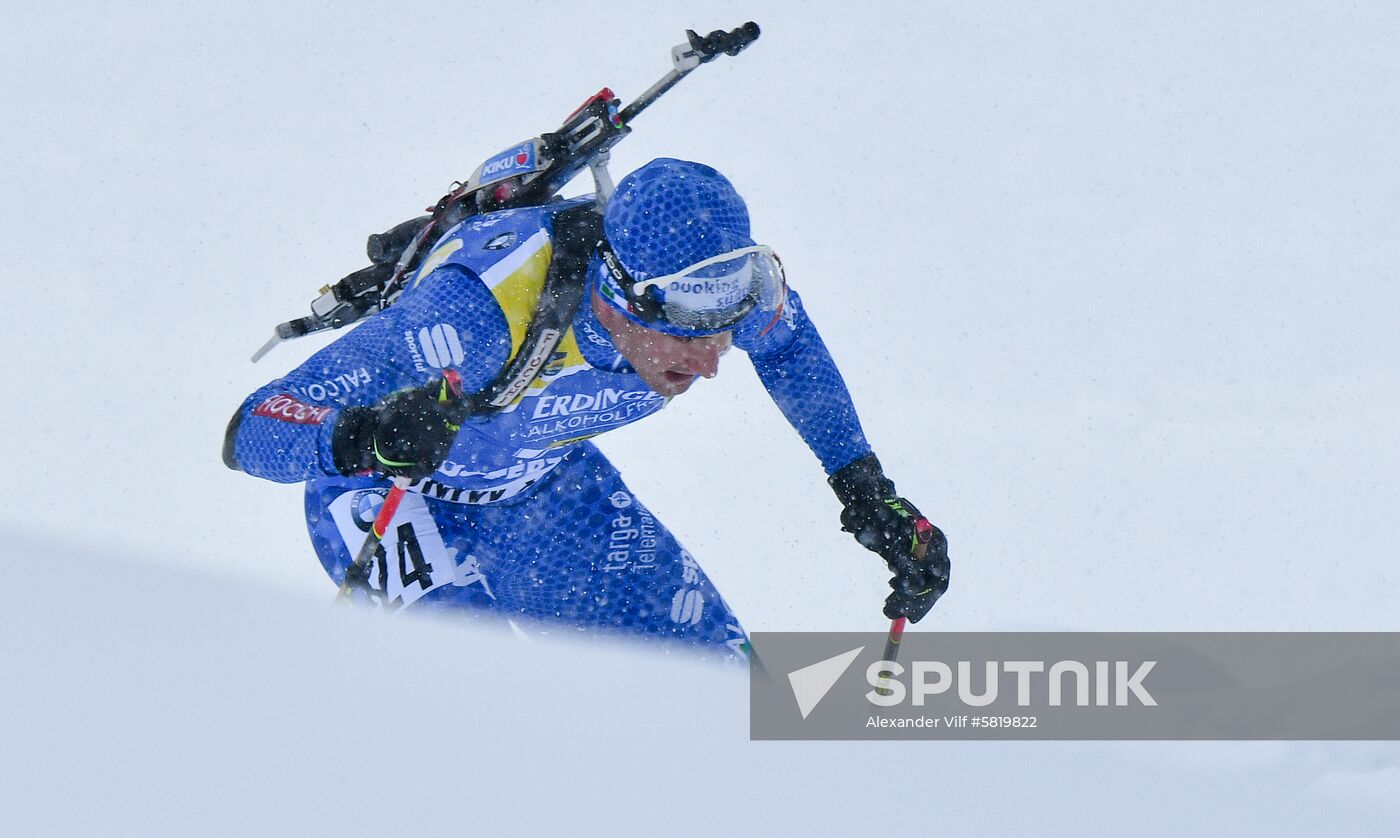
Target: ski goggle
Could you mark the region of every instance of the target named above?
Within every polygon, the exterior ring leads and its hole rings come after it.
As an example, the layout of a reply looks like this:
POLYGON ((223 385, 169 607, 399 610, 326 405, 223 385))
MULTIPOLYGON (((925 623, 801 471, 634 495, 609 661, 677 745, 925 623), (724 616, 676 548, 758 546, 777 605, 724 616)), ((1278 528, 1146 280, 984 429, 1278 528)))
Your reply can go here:
POLYGON ((770 246, 756 245, 725 252, 693 264, 675 273, 639 280, 628 272, 608 243, 600 243, 599 251, 606 274, 625 295, 631 312, 648 325, 664 325, 680 331, 699 334, 714 333, 731 328, 755 309, 777 311, 786 295, 785 277, 781 262, 770 246))

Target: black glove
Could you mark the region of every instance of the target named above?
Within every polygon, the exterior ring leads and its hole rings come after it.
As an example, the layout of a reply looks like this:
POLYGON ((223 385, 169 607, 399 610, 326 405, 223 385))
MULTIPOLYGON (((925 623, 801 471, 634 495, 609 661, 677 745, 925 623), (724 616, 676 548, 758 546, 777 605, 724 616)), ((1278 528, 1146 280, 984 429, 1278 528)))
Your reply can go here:
POLYGON ((446 457, 460 428, 461 415, 459 380, 453 377, 434 381, 424 388, 403 390, 392 394, 374 407, 350 407, 341 411, 332 435, 332 451, 335 468, 343 474, 353 475, 371 471, 394 477, 422 478, 431 475, 446 457))
POLYGON ((889 582, 894 592, 886 599, 884 614, 891 619, 905 617, 914 623, 923 618, 948 588, 950 567, 946 537, 908 501, 897 496, 894 484, 885 476, 876 455, 870 454, 840 469, 830 477, 829 483, 844 506, 841 516, 842 530, 853 534, 858 542, 883 558, 894 575, 889 582))

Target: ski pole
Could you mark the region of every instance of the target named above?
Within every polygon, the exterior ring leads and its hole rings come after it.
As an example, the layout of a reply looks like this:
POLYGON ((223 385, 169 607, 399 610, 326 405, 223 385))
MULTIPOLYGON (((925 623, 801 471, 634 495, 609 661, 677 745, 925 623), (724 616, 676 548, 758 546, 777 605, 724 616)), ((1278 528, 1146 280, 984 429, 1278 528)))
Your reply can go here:
MULTIPOLYGON (((337 602, 347 601, 356 587, 370 591, 369 576, 371 564, 407 490, 414 480, 406 476, 392 477, 392 485, 366 536, 365 540, 348 569, 335 597, 337 602)), ((449 427, 460 426, 469 414, 470 406, 462 397, 462 380, 459 372, 451 367, 443 370, 441 379, 429 385, 429 390, 434 393, 439 403, 449 407, 449 427)))
MULTIPOLYGON (((896 661, 901 640, 907 624, 907 617, 900 617, 892 620, 887 636, 882 659, 892 664, 896 661)), ((920 518, 915 522, 916 536, 916 543, 912 551, 913 558, 917 561, 923 560, 927 552, 928 546, 932 539, 932 526, 926 518, 920 518)), ((892 695, 893 691, 888 687, 889 674, 885 674, 875 689, 876 694, 883 696, 892 695)))
POLYGON ((411 481, 408 477, 395 477, 382 505, 374 520, 363 544, 346 572, 345 577, 339 588, 336 601, 341 602, 348 601, 353 590, 358 587, 369 590, 369 569, 382 540, 411 481))

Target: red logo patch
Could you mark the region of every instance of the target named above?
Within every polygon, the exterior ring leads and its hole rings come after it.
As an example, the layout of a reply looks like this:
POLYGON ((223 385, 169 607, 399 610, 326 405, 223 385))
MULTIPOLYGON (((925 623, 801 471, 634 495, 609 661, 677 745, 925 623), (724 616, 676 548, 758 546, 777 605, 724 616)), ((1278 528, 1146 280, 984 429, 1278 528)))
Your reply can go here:
POLYGON ((280 394, 268 398, 254 410, 254 415, 266 417, 297 424, 316 425, 322 424, 334 409, 330 407, 312 407, 287 394, 280 394))

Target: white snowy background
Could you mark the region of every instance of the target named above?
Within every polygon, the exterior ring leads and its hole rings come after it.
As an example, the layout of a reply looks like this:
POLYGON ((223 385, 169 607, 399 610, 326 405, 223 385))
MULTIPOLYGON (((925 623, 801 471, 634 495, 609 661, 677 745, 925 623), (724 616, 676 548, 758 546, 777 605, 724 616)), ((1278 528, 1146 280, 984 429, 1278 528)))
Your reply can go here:
MULTIPOLYGON (((776 246, 845 374, 872 442, 898 486, 950 535, 954 587, 918 630, 1400 630, 1394 523, 1400 491, 1400 291, 1395 283, 1400 209, 1400 11, 1388 3, 911 3, 829 9, 803 3, 589 4, 55 3, 8 11, 0 60, 0 230, 8 244, 0 343, 8 368, 0 453, 13 474, 0 514, 5 604, 0 611, 0 833, 287 833, 842 834, 889 831, 955 835, 1393 835, 1400 820, 1400 748, 1392 743, 749 743, 743 679, 634 650, 580 649, 331 611, 331 589, 307 543, 299 491, 227 471, 218 458, 225 423, 243 396, 323 346, 326 336, 281 346, 256 367, 246 359, 280 321, 303 315, 319 287, 362 265, 363 236, 414 215, 491 153, 547 129, 605 84, 627 102, 662 74, 682 31, 760 22, 764 36, 745 54, 704 67, 642 116, 613 157, 616 177, 658 155, 704 160, 728 174, 749 201, 757 239, 776 246)), ((766 397, 740 352, 663 414, 600 440, 633 488, 696 555, 750 630, 880 630, 881 567, 842 532, 819 466, 766 397)))

